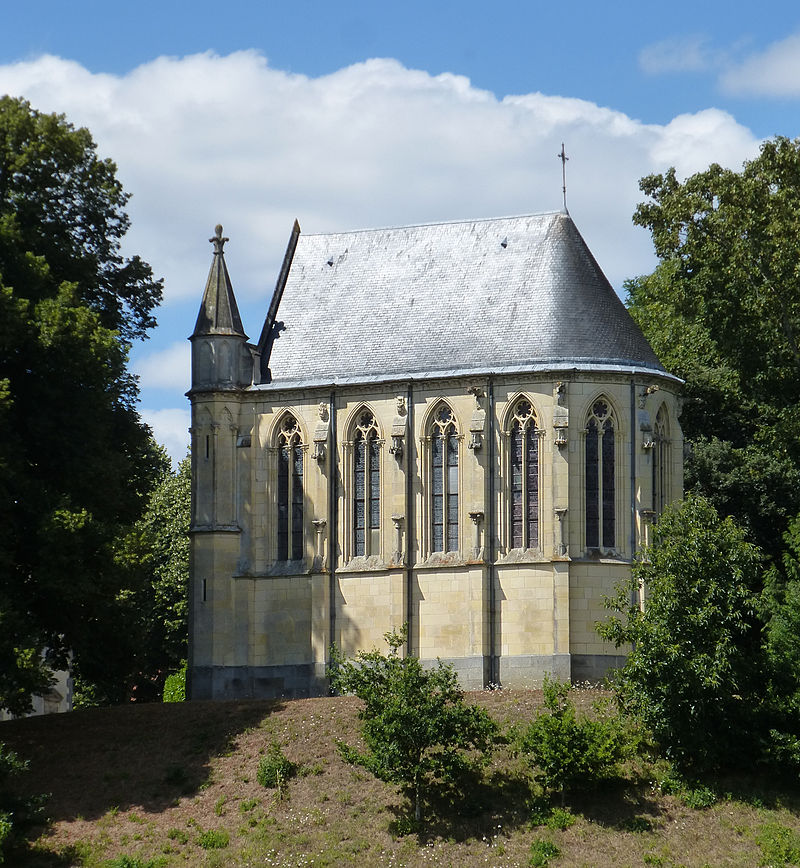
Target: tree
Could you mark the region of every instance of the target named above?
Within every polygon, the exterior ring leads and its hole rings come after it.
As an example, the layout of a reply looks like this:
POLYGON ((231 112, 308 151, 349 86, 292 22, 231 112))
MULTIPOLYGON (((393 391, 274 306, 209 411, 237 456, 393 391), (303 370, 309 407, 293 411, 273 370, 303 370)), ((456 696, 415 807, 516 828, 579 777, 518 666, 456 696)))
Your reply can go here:
POLYGON ((421 821, 423 802, 436 783, 454 784, 460 774, 472 769, 490 748, 497 732, 497 726, 485 710, 466 703, 453 668, 439 660, 434 668, 426 670, 414 656, 399 657, 399 650, 406 641, 407 627, 384 635, 390 649, 387 657, 377 651, 359 652, 355 661, 346 661, 335 648, 330 673, 331 685, 335 690, 354 694, 365 702, 359 717, 363 721, 362 736, 367 747, 366 753, 340 743, 340 749, 346 759, 367 769, 381 780, 399 784, 404 794, 413 801, 416 821, 421 821))
POLYGON ((544 708, 522 734, 520 742, 522 751, 529 756, 537 771, 536 776, 545 788, 558 792, 563 806, 568 791, 579 786, 584 788, 612 775, 622 759, 626 745, 623 728, 617 715, 609 716, 604 708, 595 707, 596 718, 579 717, 574 704, 569 697, 570 684, 552 680, 546 677, 543 684, 544 708))
POLYGON ((760 155, 737 172, 715 165, 680 182, 674 170, 641 179, 640 188, 650 199, 638 206, 633 222, 650 229, 660 263, 653 274, 628 282, 629 309, 666 367, 687 381, 682 426, 693 449, 687 464, 687 484, 703 492, 722 513, 734 515, 771 557, 778 558, 787 521, 800 511, 800 157, 800 142, 780 137, 762 144, 760 155))
POLYGON ((762 647, 762 621, 759 614, 759 593, 762 581, 763 554, 745 539, 745 533, 730 517, 721 519, 712 505, 700 495, 690 494, 685 501, 667 510, 656 525, 656 538, 645 559, 634 565, 632 577, 607 604, 619 613, 597 627, 601 636, 619 646, 628 645, 631 649, 614 685, 624 709, 636 715, 650 729, 669 760, 683 773, 698 773, 759 758, 764 726, 767 675, 762 647), (645 603, 643 610, 639 607, 639 588, 644 587, 645 603))
POLYGON ((152 492, 144 513, 118 549, 117 559, 131 571, 124 602, 137 642, 131 658, 130 679, 137 679, 137 698, 147 697, 147 684, 152 685, 153 696, 160 696, 167 671, 184 668, 187 654, 188 614, 189 540, 191 501, 191 465, 188 456, 179 465, 177 472, 173 472, 167 461, 162 475, 152 492))
POLYGON ((48 681, 48 666, 63 667, 70 651, 83 681, 98 685, 99 697, 107 701, 123 698, 120 674, 127 664, 127 626, 120 600, 126 576, 114 557, 118 538, 139 517, 163 460, 136 410, 137 382, 126 370, 128 340, 145 335, 162 290, 144 261, 121 257, 120 242, 130 224, 124 210, 128 197, 117 180, 113 162, 98 159, 89 131, 74 128, 60 115, 40 114, 23 100, 2 97, 0 101, 0 570, 0 705, 18 713, 28 708, 30 692, 42 689, 48 681))

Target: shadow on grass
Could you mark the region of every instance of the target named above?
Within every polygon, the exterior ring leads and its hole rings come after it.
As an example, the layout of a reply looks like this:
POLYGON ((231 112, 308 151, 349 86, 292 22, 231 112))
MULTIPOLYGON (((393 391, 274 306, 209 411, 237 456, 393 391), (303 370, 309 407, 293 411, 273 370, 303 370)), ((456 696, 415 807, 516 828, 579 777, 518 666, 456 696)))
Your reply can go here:
POLYGON ((195 794, 209 778, 211 759, 229 751, 233 738, 283 707, 279 700, 262 701, 194 702, 164 704, 157 703, 85 710, 0 723, 0 740, 30 762, 30 770, 20 777, 18 787, 26 794, 49 793, 44 812, 50 821, 82 819, 94 821, 113 809, 125 810, 135 805, 152 812, 160 812, 182 796, 195 794))

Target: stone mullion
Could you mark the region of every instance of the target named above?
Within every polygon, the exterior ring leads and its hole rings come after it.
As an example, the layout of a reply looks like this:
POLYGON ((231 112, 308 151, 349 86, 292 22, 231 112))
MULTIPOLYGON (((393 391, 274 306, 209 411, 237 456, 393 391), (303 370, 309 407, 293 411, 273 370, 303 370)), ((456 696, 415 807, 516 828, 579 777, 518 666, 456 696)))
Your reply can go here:
POLYGON ((355 486, 353 460, 354 443, 351 439, 342 443, 342 481, 344 489, 343 506, 341 520, 341 543, 343 562, 347 563, 354 557, 354 532, 353 517, 355 498, 355 486))

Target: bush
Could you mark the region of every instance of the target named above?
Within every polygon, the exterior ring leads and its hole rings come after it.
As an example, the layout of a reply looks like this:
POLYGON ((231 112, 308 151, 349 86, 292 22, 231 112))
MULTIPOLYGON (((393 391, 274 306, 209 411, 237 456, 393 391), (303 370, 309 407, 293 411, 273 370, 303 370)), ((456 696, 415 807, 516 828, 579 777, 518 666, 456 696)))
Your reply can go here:
POLYGON ((466 703, 454 670, 439 660, 433 669, 424 669, 416 656, 399 657, 399 650, 406 641, 408 629, 404 626, 401 630, 384 635, 390 649, 387 657, 378 651, 360 652, 355 661, 346 661, 334 647, 332 657, 331 684, 334 689, 357 696, 366 703, 359 716, 362 721, 362 736, 368 749, 364 753, 339 742, 340 752, 347 761, 360 765, 382 780, 399 784, 404 794, 413 801, 416 824, 422 820, 422 802, 435 785, 456 785, 461 777, 476 768, 485 758, 497 734, 497 726, 485 710, 466 703))
POLYGON ((597 718, 578 718, 574 704, 569 697, 570 685, 546 677, 543 685, 544 709, 522 734, 520 744, 521 751, 528 756, 535 769, 535 778, 548 790, 560 793, 562 807, 567 792, 577 785, 585 786, 616 773, 626 747, 624 728, 618 714, 610 714, 607 707, 596 706, 597 718))
POLYGON ((172 702, 183 702, 186 698, 186 676, 187 662, 183 660, 181 668, 178 671, 167 676, 164 686, 163 693, 163 702, 167 703, 172 702))
POLYGON ((204 849, 222 849, 228 847, 230 839, 228 831, 222 830, 206 830, 199 834, 197 844, 204 849))
POLYGON ((15 793, 12 784, 12 780, 28 768, 28 762, 20 759, 18 755, 0 742, 0 864, 4 863, 5 855, 14 843, 18 835, 40 815, 46 796, 22 798, 15 793))
POLYGON ((531 855, 529 861, 529 865, 533 868, 547 868, 551 859, 556 858, 560 855, 560 850, 556 844, 546 839, 535 839, 531 846, 531 855))
POLYGON ((273 741, 270 745, 265 755, 260 758, 256 776, 258 783, 265 787, 281 790, 296 771, 296 767, 284 754, 281 747, 277 742, 273 741))

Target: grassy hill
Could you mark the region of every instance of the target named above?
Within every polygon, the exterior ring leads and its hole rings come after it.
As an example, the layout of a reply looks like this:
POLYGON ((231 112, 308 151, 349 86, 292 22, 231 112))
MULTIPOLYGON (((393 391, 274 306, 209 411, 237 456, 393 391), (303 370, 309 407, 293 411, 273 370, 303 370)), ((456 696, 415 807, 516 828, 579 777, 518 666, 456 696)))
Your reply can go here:
MULTIPOLYGON (((573 817, 536 812, 531 803, 526 770, 510 749, 500 748, 481 786, 473 787, 461 803, 429 822, 424 835, 401 834, 406 816, 397 790, 340 760, 334 739, 357 740, 358 699, 338 697, 295 701, 157 704, 80 711, 69 714, 0 723, 0 739, 32 763, 23 783, 28 791, 52 793, 46 808, 50 823, 39 831, 27 856, 15 856, 6 864, 38 866, 232 866, 522 866, 533 864, 560 866, 746 866, 794 864, 800 860, 800 798, 757 780, 722 782, 718 800, 706 808, 689 806, 711 802, 708 792, 668 795, 658 783, 666 770, 639 760, 628 767, 626 779, 571 798, 573 817), (282 797, 258 784, 256 774, 259 758, 274 740, 300 769, 282 797), (547 847, 535 841, 553 842, 561 855, 545 858, 547 847)), ((469 695, 500 721, 526 723, 542 699, 539 692, 497 691, 469 695)), ((578 704, 588 707, 597 692, 577 691, 578 704)))

